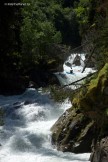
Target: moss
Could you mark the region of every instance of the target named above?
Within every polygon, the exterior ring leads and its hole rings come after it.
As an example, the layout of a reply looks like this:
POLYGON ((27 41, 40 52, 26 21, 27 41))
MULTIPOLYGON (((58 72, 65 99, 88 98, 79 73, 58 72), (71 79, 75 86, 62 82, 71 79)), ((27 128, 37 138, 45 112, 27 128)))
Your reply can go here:
POLYGON ((57 102, 62 102, 66 99, 69 98, 71 101, 71 99, 73 95, 73 91, 70 89, 64 89, 59 87, 55 85, 49 87, 50 91, 51 98, 52 98, 57 102))
POLYGON ((100 70, 98 75, 96 79, 91 80, 90 84, 88 88, 88 94, 89 92, 90 91, 95 89, 96 91, 97 88, 101 88, 101 91, 99 92, 103 92, 103 89, 106 84, 106 83, 108 79, 108 63, 106 63, 104 67, 100 70))
POLYGON ((78 108, 79 106, 78 107, 79 99, 77 96, 75 97, 74 98, 72 101, 74 108, 78 108))
POLYGON ((99 102, 104 99, 103 91, 105 87, 108 83, 108 63, 106 64, 105 65, 102 69, 101 71, 100 69, 100 71, 97 78, 91 81, 89 87, 88 86, 87 97, 89 97, 95 104, 95 102, 99 102))
MULTIPOLYGON (((89 84, 86 88, 86 92, 84 95, 83 91, 85 90, 81 90, 74 98, 72 103, 75 108, 79 108, 83 113, 88 114, 92 111, 96 112, 97 110, 97 113, 101 111, 102 111, 102 112, 106 110, 106 105, 108 105, 108 95, 105 95, 104 93, 105 87, 108 87, 108 63, 106 63, 104 67, 100 70, 96 78, 91 80, 89 83, 89 84)), ((92 117, 91 114, 90 117, 92 117)), ((98 118, 98 115, 97 116, 98 118)))

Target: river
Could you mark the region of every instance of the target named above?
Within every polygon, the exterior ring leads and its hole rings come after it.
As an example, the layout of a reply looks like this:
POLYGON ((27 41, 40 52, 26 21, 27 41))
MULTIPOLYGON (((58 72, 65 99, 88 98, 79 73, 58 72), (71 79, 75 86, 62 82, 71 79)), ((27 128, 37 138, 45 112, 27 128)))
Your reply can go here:
POLYGON ((56 103, 50 99, 49 94, 43 93, 32 88, 28 88, 23 94, 14 96, 0 96, 0 106, 4 108, 5 114, 5 125, 0 127, 0 144, 1 142, 0 151, 0 162, 60 162, 87 162, 90 154, 77 154, 66 152, 68 153, 64 153, 60 151, 57 151, 55 147, 51 145, 51 135, 50 128, 64 111, 71 106, 71 103, 67 100, 63 103, 62 104, 58 103, 56 103))
MULTIPOLYGON (((86 154, 76 154, 67 152, 67 154, 57 150, 51 143, 51 134, 50 129, 55 122, 63 113, 67 109, 71 107, 71 103, 67 100, 63 103, 55 103, 50 97, 49 93, 43 93, 42 90, 37 90, 32 88, 28 88, 24 93, 20 95, 8 96, 0 96, 0 105, 4 110, 5 114, 4 125, 0 127, 0 162, 59 162, 57 161, 64 162, 88 162, 90 154, 84 153, 86 154)), ((93 69, 89 68, 85 71, 82 75, 83 64, 83 61, 82 61, 80 66, 76 66, 72 65, 73 70, 73 74, 69 74, 70 70, 70 67, 66 66, 66 64, 63 65, 64 71, 61 73, 56 74, 59 80, 63 85, 68 84, 85 76, 93 69)), ((66 62, 72 64, 76 54, 67 58, 66 62)), ((81 60, 84 60, 84 56, 83 54, 81 60)))

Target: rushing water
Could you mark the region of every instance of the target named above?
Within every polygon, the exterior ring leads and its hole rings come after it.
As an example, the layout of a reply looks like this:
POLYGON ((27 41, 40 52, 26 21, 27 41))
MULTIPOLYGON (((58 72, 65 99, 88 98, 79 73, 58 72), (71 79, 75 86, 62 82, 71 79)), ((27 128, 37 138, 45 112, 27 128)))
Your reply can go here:
POLYGON ((3 97, 5 96, 0 96, 0 106, 2 106, 5 110, 5 125, 0 128, 0 142, 2 146, 0 146, 0 162, 59 162, 57 161, 64 162, 86 162, 89 158, 89 154, 83 154, 63 153, 61 152, 56 150, 51 144, 50 136, 51 134, 50 129, 51 127, 58 118, 65 110, 71 106, 70 102, 66 101, 62 104, 59 104, 55 103, 49 98, 48 94, 43 94, 39 92, 34 89, 27 89, 22 95, 3 97))
MULTIPOLYGON (((55 74, 57 77, 61 85, 66 85, 71 84, 71 83, 80 79, 86 76, 91 73, 95 72, 95 70, 91 68, 88 68, 88 67, 84 70, 83 74, 82 72, 85 65, 84 62, 85 58, 85 54, 71 54, 64 63, 63 66, 63 72, 56 72, 55 74), (74 64, 73 63, 74 60, 77 55, 80 56, 80 66, 77 66, 74 64), (73 72, 71 75, 70 71, 72 67, 73 72)), ((76 86, 71 86, 72 89, 76 88, 76 86)))

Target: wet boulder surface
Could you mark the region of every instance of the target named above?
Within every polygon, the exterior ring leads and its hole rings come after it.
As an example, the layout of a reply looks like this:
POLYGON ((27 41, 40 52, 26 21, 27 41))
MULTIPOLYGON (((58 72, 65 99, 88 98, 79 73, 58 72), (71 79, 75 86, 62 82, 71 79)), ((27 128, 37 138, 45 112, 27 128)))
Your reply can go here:
POLYGON ((90 118, 85 117, 82 113, 77 111, 74 109, 71 108, 67 110, 66 111, 58 120, 53 126, 51 129, 52 133, 52 144, 57 146, 57 149, 62 151, 65 152, 69 152, 79 153, 90 152, 91 150, 91 146, 92 140, 94 137, 95 136, 94 131, 94 122, 89 119, 90 118))
POLYGON ((91 152, 92 142, 94 139, 95 141, 95 152, 93 152, 92 161, 90 162, 104 162, 108 161, 108 160, 106 160, 108 155, 106 150, 107 150, 106 142, 103 144, 101 141, 104 138, 108 136, 108 63, 106 63, 104 67, 93 76, 87 83, 85 87, 81 88, 80 89, 74 96, 72 100, 72 107, 69 109, 65 111, 65 112, 52 127, 51 129, 52 133, 52 144, 56 146, 58 150, 65 152, 67 151, 77 153, 84 153, 91 152), (98 143, 100 143, 98 147, 97 148, 98 140, 101 142, 98 143), (100 152, 104 152, 101 154, 100 156, 100 152), (104 157, 105 154, 105 159, 104 157))
POLYGON ((100 142, 97 142, 95 146, 93 147, 90 159, 91 162, 108 162, 108 136, 100 140, 100 142))

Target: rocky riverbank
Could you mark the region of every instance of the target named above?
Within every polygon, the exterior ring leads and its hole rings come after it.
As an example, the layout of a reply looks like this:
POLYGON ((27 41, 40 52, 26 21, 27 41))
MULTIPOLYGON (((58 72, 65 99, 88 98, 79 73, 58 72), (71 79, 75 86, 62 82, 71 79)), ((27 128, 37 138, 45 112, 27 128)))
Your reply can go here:
POLYGON ((104 158, 104 154, 100 153, 105 151, 107 147, 106 144, 107 142, 102 143, 102 139, 105 138, 104 142, 105 141, 107 141, 108 131, 108 126, 107 128, 108 122, 108 63, 106 63, 104 67, 93 77, 92 77, 90 81, 88 81, 84 87, 80 89, 80 90, 74 97, 72 103, 73 106, 64 113, 53 126, 51 129, 52 133, 52 141, 53 145, 56 145, 58 150, 64 151, 68 151, 78 153, 90 152, 93 151, 91 158, 91 162, 100 162, 99 159, 101 159, 101 162, 105 162, 106 157, 108 162, 108 155, 107 152, 104 158))

